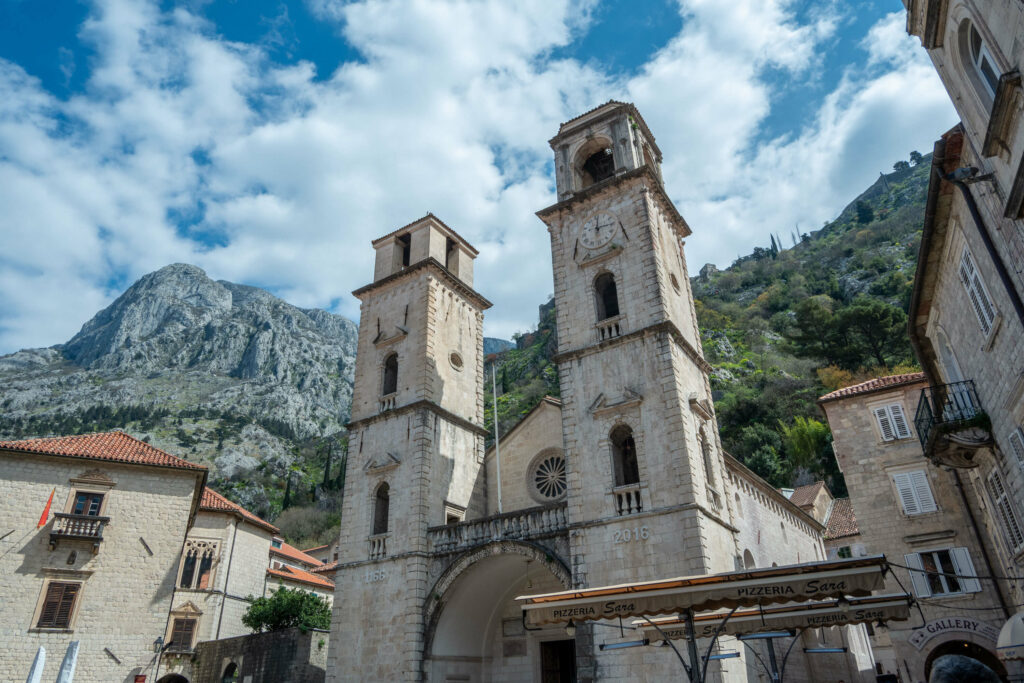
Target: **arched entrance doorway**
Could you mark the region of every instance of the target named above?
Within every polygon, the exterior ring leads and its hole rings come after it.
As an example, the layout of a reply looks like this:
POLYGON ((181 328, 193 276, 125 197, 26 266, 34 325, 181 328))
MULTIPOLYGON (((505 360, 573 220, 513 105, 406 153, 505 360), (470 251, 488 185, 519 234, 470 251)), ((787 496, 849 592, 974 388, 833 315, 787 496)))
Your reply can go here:
POLYGON ((960 655, 969 657, 982 663, 998 675, 1003 681, 1007 681, 1007 672, 1001 661, 991 652, 985 648, 972 642, 960 640, 946 641, 934 648, 929 654, 925 664, 925 681, 930 677, 932 667, 936 659, 944 655, 960 655))
POLYGON ((175 674, 171 673, 161 677, 156 683, 189 683, 187 678, 179 674, 175 674))
POLYGON ((549 551, 526 544, 501 543, 479 549, 459 559, 439 579, 432 594, 434 605, 429 605, 427 617, 428 628, 424 668, 428 681, 464 680, 474 683, 493 680, 539 680, 545 683, 571 683, 575 681, 575 658, 574 645, 562 626, 526 631, 520 606, 513 600, 517 595, 561 591, 569 586, 569 571, 549 551))

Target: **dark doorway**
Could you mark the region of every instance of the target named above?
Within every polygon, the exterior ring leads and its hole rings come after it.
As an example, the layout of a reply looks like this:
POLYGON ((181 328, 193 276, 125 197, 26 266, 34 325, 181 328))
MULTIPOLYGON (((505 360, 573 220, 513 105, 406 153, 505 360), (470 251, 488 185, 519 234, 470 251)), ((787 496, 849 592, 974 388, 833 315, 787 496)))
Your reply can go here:
POLYGON ((575 656, 575 640, 559 640, 540 643, 541 655, 541 683, 576 683, 575 656))
POLYGON ((966 641, 950 641, 941 644, 930 652, 925 663, 925 680, 930 678, 932 666, 936 659, 944 655, 960 655, 972 658, 982 663, 999 676, 1002 681, 1007 681, 1007 672, 1002 663, 992 652, 974 643, 966 641))
POLYGON ((156 683, 189 683, 188 679, 181 675, 177 674, 169 674, 160 678, 156 683))

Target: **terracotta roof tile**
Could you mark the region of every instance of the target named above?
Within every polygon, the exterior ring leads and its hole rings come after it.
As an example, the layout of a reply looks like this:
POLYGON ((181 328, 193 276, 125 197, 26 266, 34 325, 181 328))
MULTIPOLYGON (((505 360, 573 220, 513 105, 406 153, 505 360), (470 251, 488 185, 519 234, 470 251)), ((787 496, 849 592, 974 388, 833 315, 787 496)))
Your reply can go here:
POLYGON ((330 574, 337 570, 340 564, 337 560, 328 564, 325 564, 310 570, 312 573, 319 574, 330 574))
POLYGON ((851 396, 883 390, 907 384, 911 384, 926 381, 924 373, 918 372, 876 378, 831 392, 819 398, 817 403, 821 403, 851 396))
POLYGON ((229 500, 222 495, 207 487, 204 489, 200 505, 201 510, 232 513, 240 516, 246 520, 275 534, 280 533, 277 528, 239 505, 229 500))
POLYGON ((301 552, 309 554, 314 552, 328 548, 329 543, 302 550, 301 552))
POLYGON ((58 456, 83 458, 142 465, 149 465, 189 470, 206 471, 206 467, 193 463, 169 454, 152 446, 121 431, 14 441, 0 441, 0 449, 19 452, 58 456))
POLYGON ((313 567, 321 566, 324 563, 289 544, 282 542, 282 546, 279 548, 271 546, 270 550, 271 554, 276 554, 313 567))
POLYGON ((321 587, 333 591, 335 586, 334 582, 322 576, 292 567, 284 567, 280 569, 267 568, 267 574, 269 575, 284 579, 321 587))
POLYGON ((822 481, 818 481, 811 484, 795 488, 792 494, 789 498, 791 502, 801 508, 805 506, 812 505, 817 495, 826 484, 822 481))
POLYGON ((827 522, 824 537, 831 540, 860 534, 859 528, 850 499, 844 498, 834 500, 831 513, 827 522))

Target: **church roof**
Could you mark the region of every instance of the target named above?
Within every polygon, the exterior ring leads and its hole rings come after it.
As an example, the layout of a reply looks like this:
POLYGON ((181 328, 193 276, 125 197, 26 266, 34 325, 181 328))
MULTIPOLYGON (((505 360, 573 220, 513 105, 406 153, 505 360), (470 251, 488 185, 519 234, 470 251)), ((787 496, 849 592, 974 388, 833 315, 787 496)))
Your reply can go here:
POLYGON ((876 378, 854 385, 836 390, 819 398, 817 402, 822 403, 852 396, 890 389, 895 387, 927 381, 923 372, 916 372, 876 378))
MULTIPOLYGON (((547 395, 542 398, 540 402, 535 406, 506 432, 500 436, 499 445, 504 443, 508 439, 536 413, 546 405, 554 406, 560 410, 562 406, 562 401, 558 398, 547 395)), ((488 453, 494 449, 493 443, 487 450, 488 453)))

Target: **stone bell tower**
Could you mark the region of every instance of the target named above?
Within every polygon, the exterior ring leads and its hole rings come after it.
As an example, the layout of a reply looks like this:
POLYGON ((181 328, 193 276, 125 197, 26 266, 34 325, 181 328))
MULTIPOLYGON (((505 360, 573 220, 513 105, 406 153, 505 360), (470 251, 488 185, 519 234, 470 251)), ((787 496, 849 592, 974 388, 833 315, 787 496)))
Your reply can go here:
POLYGON ((483 312, 491 304, 472 289, 475 249, 435 216, 430 214, 373 242, 376 256, 373 282, 353 292, 361 301, 356 367, 349 432, 348 459, 328 670, 332 681, 419 680, 424 639, 423 606, 427 598, 427 528, 484 514, 483 469, 483 312))
POLYGON ((554 151, 558 202, 537 213, 550 230, 558 331, 558 361, 563 407, 563 435, 568 475, 568 514, 570 526, 577 526, 571 537, 574 582, 582 587, 733 570, 735 550, 723 486, 724 464, 711 400, 708 363, 703 358, 682 244, 691 231, 665 191, 660 170, 661 152, 635 106, 612 101, 562 125, 550 143, 554 151))

